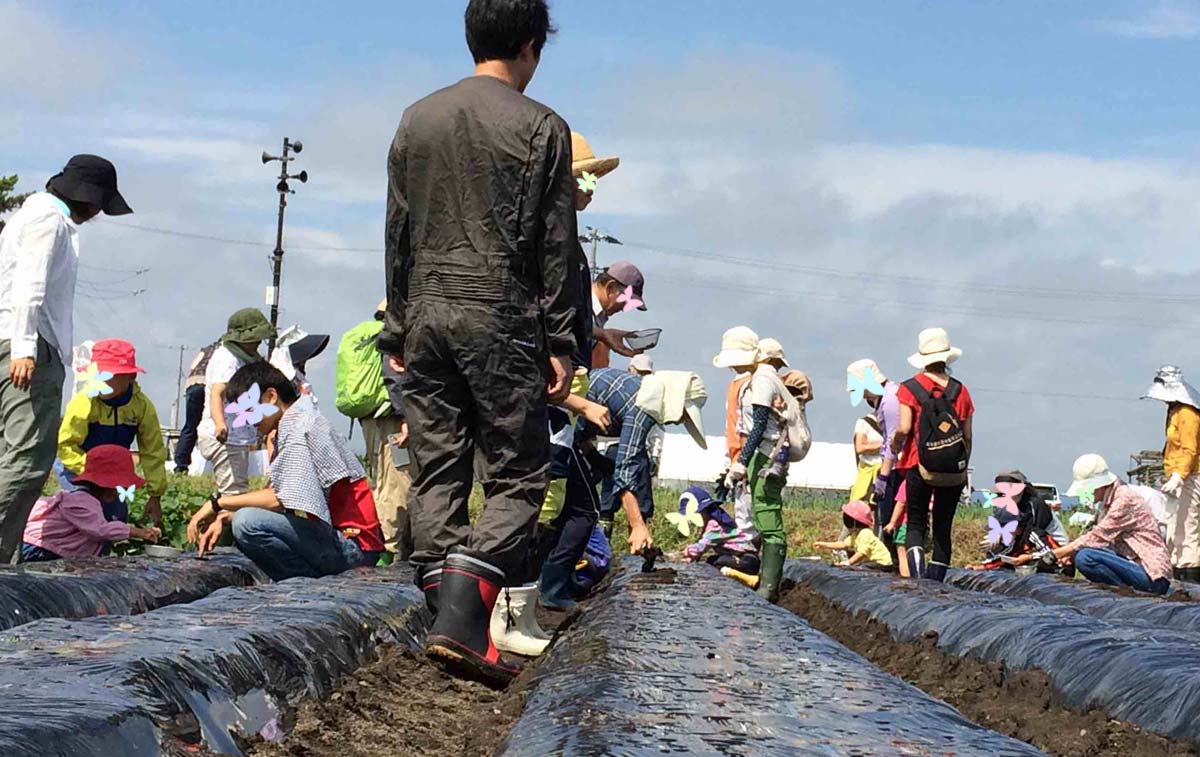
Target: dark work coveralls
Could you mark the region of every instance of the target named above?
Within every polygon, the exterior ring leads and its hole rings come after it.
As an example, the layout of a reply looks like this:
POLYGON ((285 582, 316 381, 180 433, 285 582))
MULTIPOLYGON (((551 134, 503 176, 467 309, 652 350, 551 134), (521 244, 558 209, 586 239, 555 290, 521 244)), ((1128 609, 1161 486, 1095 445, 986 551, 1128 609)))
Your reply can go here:
POLYGON ((386 240, 388 307, 379 345, 383 353, 402 355, 406 365, 403 399, 409 423, 413 478, 409 505, 416 565, 437 562, 455 545, 483 554, 513 582, 518 582, 547 484, 549 451, 546 386, 549 354, 569 356, 576 346, 572 331, 577 237, 569 127, 556 113, 492 77, 477 75, 430 95, 406 109, 390 150, 386 240), (472 530, 467 512, 477 449, 486 508, 472 530))

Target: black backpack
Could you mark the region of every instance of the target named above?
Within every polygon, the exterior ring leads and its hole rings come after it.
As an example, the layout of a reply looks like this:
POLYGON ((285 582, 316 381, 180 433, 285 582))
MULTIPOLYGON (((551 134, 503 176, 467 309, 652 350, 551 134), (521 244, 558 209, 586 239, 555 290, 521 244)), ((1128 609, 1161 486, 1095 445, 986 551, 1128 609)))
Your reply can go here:
POLYGON ((920 472, 924 480, 936 486, 952 486, 965 483, 967 479, 969 455, 969 450, 962 426, 953 404, 962 390, 962 384, 952 377, 940 396, 934 396, 914 378, 907 381, 903 384, 920 404, 916 441, 920 472))

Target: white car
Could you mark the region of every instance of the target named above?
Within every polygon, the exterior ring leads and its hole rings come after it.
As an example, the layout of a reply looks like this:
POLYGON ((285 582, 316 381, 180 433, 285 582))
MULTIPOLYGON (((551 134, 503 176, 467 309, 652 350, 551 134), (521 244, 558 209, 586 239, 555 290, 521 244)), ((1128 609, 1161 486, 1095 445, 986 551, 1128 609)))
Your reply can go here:
POLYGON ((1052 484, 1040 483, 1031 484, 1038 494, 1042 496, 1053 511, 1060 511, 1062 504, 1060 495, 1056 486, 1052 484))

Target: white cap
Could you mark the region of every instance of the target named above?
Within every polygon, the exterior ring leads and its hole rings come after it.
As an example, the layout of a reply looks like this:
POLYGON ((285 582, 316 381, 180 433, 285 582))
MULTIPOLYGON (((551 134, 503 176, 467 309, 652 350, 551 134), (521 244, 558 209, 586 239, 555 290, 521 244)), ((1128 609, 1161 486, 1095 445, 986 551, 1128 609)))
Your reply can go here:
POLYGON ((654 370, 654 364, 652 359, 649 354, 641 353, 633 357, 630 361, 629 368, 638 373, 643 374, 652 373, 654 370))
POLYGON ((778 340, 769 337, 760 339, 758 344, 759 358, 760 362, 765 362, 772 359, 780 360, 784 366, 790 366, 786 359, 783 346, 778 340))

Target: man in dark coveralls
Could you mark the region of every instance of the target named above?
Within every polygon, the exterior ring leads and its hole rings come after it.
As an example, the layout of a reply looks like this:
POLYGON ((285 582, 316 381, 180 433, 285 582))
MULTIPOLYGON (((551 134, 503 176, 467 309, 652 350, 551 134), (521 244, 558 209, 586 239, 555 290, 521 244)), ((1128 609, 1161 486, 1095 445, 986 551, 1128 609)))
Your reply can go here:
POLYGON ((551 27, 546 0, 471 0, 465 14, 467 42, 476 63, 475 75, 419 100, 405 111, 390 149, 386 241, 388 307, 379 345, 396 369, 406 371, 403 398, 409 422, 413 478, 410 512, 416 576, 435 619, 427 637, 427 653, 452 668, 503 686, 520 668, 499 654, 489 634, 489 620, 500 589, 523 582, 526 558, 548 479, 547 402, 564 398, 569 388, 574 337, 576 226, 569 126, 554 111, 521 94, 532 78, 551 27), (480 457, 485 509, 472 530, 467 512, 476 450, 480 457))

